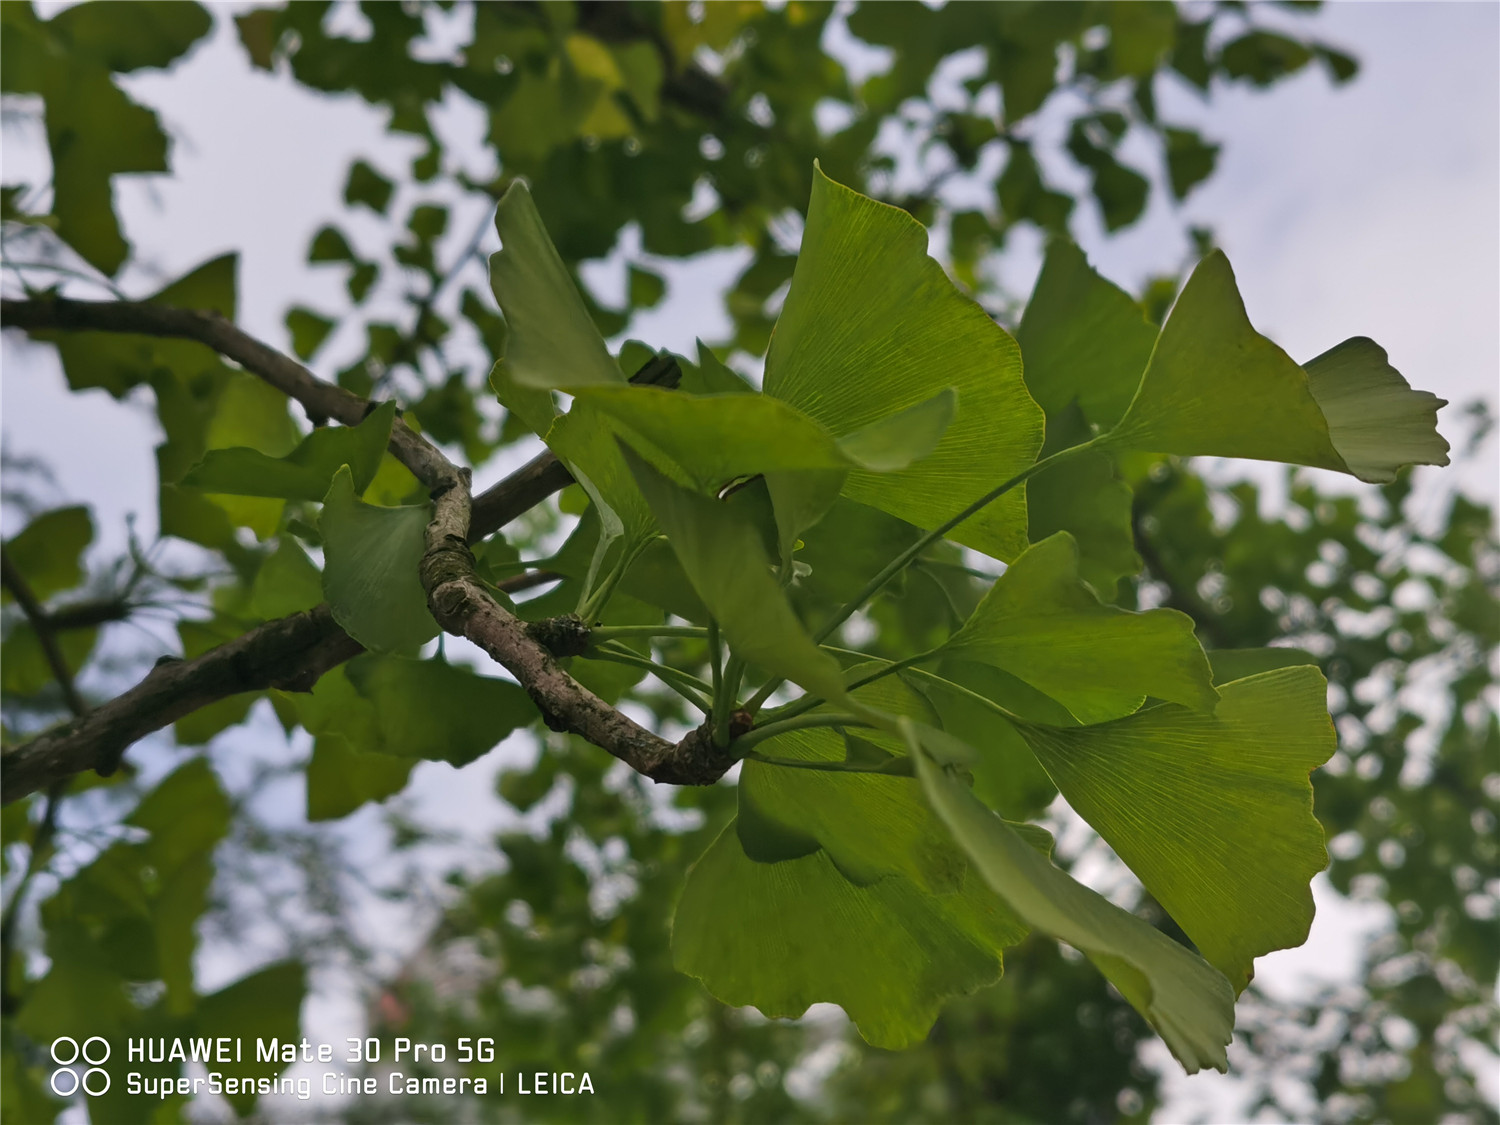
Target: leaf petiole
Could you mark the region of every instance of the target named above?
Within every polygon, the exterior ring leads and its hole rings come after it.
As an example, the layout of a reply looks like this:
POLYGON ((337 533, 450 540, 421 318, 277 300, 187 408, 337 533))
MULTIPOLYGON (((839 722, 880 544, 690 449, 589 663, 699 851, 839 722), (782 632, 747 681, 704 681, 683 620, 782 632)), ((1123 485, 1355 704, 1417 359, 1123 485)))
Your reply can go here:
POLYGON ((700 679, 678 670, 652 661, 614 642, 606 642, 591 649, 588 657, 629 665, 649 671, 705 714, 711 713, 712 705, 709 695, 712 687, 700 679))
POLYGON ((1087 442, 1068 448, 1036 462, 975 501, 951 518, 930 530, 885 566, 851 599, 838 609, 814 635, 814 640, 820 642, 826 638, 928 547, 946 535, 961 523, 1042 470, 1093 448, 1098 441, 1097 437, 1087 442))
POLYGON ((827 713, 784 719, 754 728, 734 741, 733 745, 742 758, 749 747, 793 730, 821 727, 870 727, 871 723, 857 715, 849 713, 827 713))
POLYGON ((708 629, 692 626, 643 625, 621 625, 617 626, 598 626, 590 629, 590 638, 591 642, 631 638, 678 637, 703 637, 711 635, 708 629))
MULTIPOLYGON (((901 776, 890 769, 876 766, 865 766, 837 761, 812 761, 771 757, 752 750, 745 755, 745 759, 776 766, 825 772, 838 772, 856 774, 871 774, 885 776, 901 776)), ((897 761, 906 762, 907 759, 898 758, 897 761)))

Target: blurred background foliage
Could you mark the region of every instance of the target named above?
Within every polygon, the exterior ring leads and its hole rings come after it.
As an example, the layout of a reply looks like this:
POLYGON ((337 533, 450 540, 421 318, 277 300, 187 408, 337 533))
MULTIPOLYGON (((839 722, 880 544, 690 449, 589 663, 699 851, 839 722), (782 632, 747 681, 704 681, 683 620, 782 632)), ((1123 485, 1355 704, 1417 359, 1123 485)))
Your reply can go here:
MULTIPOLYGON (((291 732, 296 705, 277 694, 228 698, 175 724, 176 746, 137 750, 143 767, 4 806, 3 1118, 51 1121, 46 1043, 81 1026, 105 1035, 294 1035, 310 979, 355 979, 368 1001, 369 1034, 433 1042, 496 1035, 501 1065, 593 1072, 596 1098, 363 1100, 322 1111, 343 1120, 1082 1122, 1149 1119, 1162 1098, 1144 1024, 1086 963, 1036 939, 1011 952, 1001 984, 948 1005, 925 1045, 900 1054, 867 1047, 835 1010, 777 1024, 721 1005, 670 966, 668 921, 686 870, 732 812, 730 787, 657 793, 593 748, 555 734, 505 763, 495 798, 515 811, 483 870, 453 861, 444 837, 389 801, 386 850, 373 870, 336 821, 403 788, 411 764, 345 745, 231 756, 215 736, 246 721, 275 741, 265 702, 291 732), (371 912, 403 920, 410 960, 393 975, 369 938, 371 912), (193 968, 211 958, 238 979, 204 995, 193 968)), ((427 434, 476 467, 530 453, 525 426, 494 408, 485 384, 506 332, 487 287, 468 280, 491 224, 488 203, 523 176, 568 266, 626 257, 622 293, 583 285, 602 332, 617 339, 667 295, 673 264, 721 247, 750 251, 722 298, 733 330, 711 343, 747 371, 762 357, 794 261, 815 158, 833 178, 902 207, 930 226, 943 264, 1002 322, 1014 326, 1026 295, 1006 292, 995 269, 1017 227, 1062 234, 1088 208, 1111 233, 1140 220, 1155 192, 1180 201, 1215 170, 1216 141, 1157 113, 1160 84, 1268 87, 1310 66, 1348 82, 1359 69, 1351 57, 1243 3, 780 4, 716 3, 308 3, 234 14, 233 30, 250 64, 314 91, 355 96, 384 112, 388 133, 418 144, 409 164, 372 152, 357 160, 308 248, 308 265, 342 270, 348 301, 331 308, 289 307, 284 322, 295 354, 359 394, 394 397, 427 434), (1062 152, 1087 178, 1077 194, 1051 184, 1039 155, 1041 111, 1063 115, 1062 152), (453 97, 484 108, 486 152, 456 151, 434 122, 453 97), (328 363, 332 339, 363 341, 350 362, 328 363)), ((1128 465, 1143 574, 1117 591, 1121 605, 1181 608, 1226 668, 1242 649, 1275 644, 1328 675, 1342 749, 1314 781, 1338 891, 1389 916, 1348 984, 1294 1002, 1251 989, 1231 1058, 1257 1113, 1300 1120, 1497 1121, 1475 1082, 1496 1036, 1498 736, 1493 682, 1500 558, 1491 510, 1458 496, 1444 512, 1411 512, 1409 480, 1351 499, 1291 476, 1284 504, 1250 484, 1217 484, 1187 464, 1158 458, 1128 465)), ((277 502, 201 495, 174 484, 207 449, 246 444, 279 456, 300 434, 284 401, 194 344, 81 335, 58 345, 70 385, 125 396, 149 386, 162 427, 160 535, 111 561, 89 551, 99 522, 122 514, 51 505, 46 465, 6 458, 4 501, 21 530, 9 539, 2 655, 7 746, 137 679, 168 635, 187 658, 319 596, 279 528, 301 516, 277 502)), ((116 291, 136 257, 113 207, 114 176, 170 173, 168 135, 116 77, 171 65, 232 16, 187 3, 79 4, 49 17, 18 1, 0 6, 6 129, 40 126, 51 156, 51 181, 3 186, 7 290, 116 291)), ((904 650, 954 626, 986 581, 946 544, 872 606, 860 648, 904 650)), ((500 568, 554 551, 581 506, 567 493, 509 527, 486 562, 500 568)), ((161 300, 234 314, 235 261, 226 256, 162 289, 161 300)), ((677 698, 614 664, 594 686, 685 727, 677 698)), ((207 1108, 113 1097, 90 1103, 93 1121, 169 1120, 207 1108)), ((388 457, 375 494, 395 503, 413 484, 388 457)), ((1164 276, 1138 295, 1159 321, 1178 285, 1164 276)), ((1168 926, 1152 902, 1122 883, 1113 896, 1168 926)), ((1074 823, 1065 859, 1099 856, 1074 823)), ((232 1108, 272 1121, 280 1110, 242 1098, 232 1108)), ((836 573, 803 596, 839 601, 836 573)))

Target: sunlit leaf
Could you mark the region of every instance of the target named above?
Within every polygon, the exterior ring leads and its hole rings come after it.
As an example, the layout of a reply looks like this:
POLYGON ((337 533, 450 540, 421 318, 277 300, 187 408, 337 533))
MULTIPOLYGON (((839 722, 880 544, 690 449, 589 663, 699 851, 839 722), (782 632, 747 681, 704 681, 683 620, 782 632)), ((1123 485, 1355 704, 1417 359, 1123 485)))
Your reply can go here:
POLYGON ((1227 1072, 1226 1046, 1233 1034, 1234 992, 1227 979, 1203 959, 1071 878, 1026 843, 1021 836, 914 745, 918 773, 929 799, 990 886, 1027 925, 1067 942, 1086 954, 1119 991, 1151 1023, 1189 1074, 1208 1066, 1227 1072))
POLYGON ((1426 392, 1413 391, 1373 342, 1355 337, 1301 367, 1250 325, 1227 258, 1217 250, 1197 266, 1167 321, 1137 393, 1120 424, 1106 439, 1112 447, 1182 455, 1213 455, 1285 462, 1342 471, 1374 483, 1393 480, 1398 469, 1410 463, 1447 465, 1447 444, 1435 431, 1435 415, 1443 401, 1426 392))
POLYGON ((1250 980, 1255 956, 1304 942, 1314 914, 1309 880, 1328 863, 1321 826, 1313 815, 1310 771, 1323 764, 1337 747, 1327 710, 1325 680, 1316 668, 1292 667, 1225 684, 1217 711, 1210 715, 1179 706, 1158 706, 1106 725, 1065 730, 1026 725, 1020 730, 1073 808, 1098 830, 1214 966, 1225 974, 1239 993, 1250 980))
POLYGON ((1027 549, 1000 577, 971 616, 943 648, 949 655, 996 665, 1062 703, 1082 722, 1100 722, 1131 713, 1148 695, 1212 712, 1216 699, 1208 662, 1194 635, 1191 617, 1165 608, 1137 614, 1104 604, 1079 580, 1077 546, 1065 532, 1027 549))
MULTIPOLYGON (((1017 344, 977 305, 961 294, 927 252, 927 233, 909 214, 838 185, 817 171, 801 253, 766 360, 765 392, 785 400, 841 437, 925 401, 949 386, 957 391, 957 412, 934 452, 908 469, 890 474, 851 473, 844 494, 923 527, 934 526, 1032 463, 1041 443, 1041 414, 1024 388, 1017 344)), ((953 539, 1001 558, 1013 558, 1026 546, 1025 496, 1015 490, 954 530, 953 539)))

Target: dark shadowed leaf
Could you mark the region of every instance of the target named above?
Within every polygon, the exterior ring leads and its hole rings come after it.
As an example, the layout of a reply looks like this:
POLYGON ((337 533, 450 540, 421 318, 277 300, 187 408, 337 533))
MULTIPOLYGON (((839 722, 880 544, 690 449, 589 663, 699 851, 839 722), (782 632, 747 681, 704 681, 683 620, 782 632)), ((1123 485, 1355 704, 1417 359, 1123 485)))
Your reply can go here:
POLYGON ((319 521, 325 552, 323 588, 335 619, 350 635, 373 651, 411 651, 437 634, 438 628, 428 609, 417 569, 425 548, 424 532, 431 514, 427 505, 386 508, 364 504, 356 498, 348 466, 339 469, 329 489, 319 521))

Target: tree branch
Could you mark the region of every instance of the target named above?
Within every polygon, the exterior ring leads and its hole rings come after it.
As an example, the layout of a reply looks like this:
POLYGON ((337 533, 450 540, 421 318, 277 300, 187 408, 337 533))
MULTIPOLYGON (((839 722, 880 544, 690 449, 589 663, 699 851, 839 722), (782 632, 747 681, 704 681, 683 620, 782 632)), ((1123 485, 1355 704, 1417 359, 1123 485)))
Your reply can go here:
POLYGON ((573 679, 523 623, 494 600, 474 573, 474 559, 468 548, 472 504, 467 470, 456 470, 446 488, 436 492, 433 518, 427 529, 421 576, 432 614, 445 631, 471 640, 515 676, 537 705, 549 728, 574 732, 628 764, 635 771, 662 783, 703 785, 715 783, 735 761, 726 750, 714 746, 707 723, 674 745, 634 722, 573 679))
MULTIPOLYGON (((191 339, 205 344, 301 403, 311 417, 332 419, 353 426, 365 418, 370 403, 358 395, 322 380, 298 362, 260 342, 217 314, 133 301, 80 301, 62 298, 0 301, 0 324, 30 331, 98 331, 191 339)), ((573 481, 570 471, 548 450, 475 498, 471 542, 481 540, 573 481)), ((447 459, 398 418, 391 433, 391 451, 429 489, 446 477, 447 459)), ((647 363, 631 382, 675 387, 681 375, 674 360, 659 358, 647 363)))
POLYGON ((132 743, 201 707, 227 696, 271 687, 307 691, 324 671, 362 651, 337 625, 326 605, 263 624, 189 662, 165 656, 138 685, 86 714, 6 751, 0 761, 4 775, 4 800, 7 804, 55 781, 91 769, 107 775, 116 768, 123 753, 132 743))
MULTIPOLYGON (((435 618, 449 632, 472 639, 515 676, 537 702, 549 725, 579 734, 657 781, 710 785, 734 763, 700 728, 675 745, 642 728, 575 682, 519 620, 492 599, 474 572, 468 537, 481 538, 572 481, 571 473, 549 452, 538 457, 471 502, 468 469, 459 470, 435 447, 397 420, 390 438, 391 450, 433 493, 438 502, 422 572, 435 618), (429 562, 443 561, 429 585, 429 562), (471 522, 472 508, 482 506, 482 521, 471 522)), ((328 605, 265 623, 189 662, 166 657, 135 687, 98 708, 3 753, 6 804, 87 769, 112 774, 126 749, 140 738, 226 696, 271 688, 307 692, 324 672, 363 651, 333 620, 328 605)), ((102 331, 193 339, 210 347, 300 402, 309 414, 357 425, 370 405, 357 395, 322 381, 302 365, 258 341, 218 315, 139 302, 89 302, 52 298, 0 301, 0 323, 32 331, 102 331)), ((674 359, 664 356, 651 360, 631 381, 675 386, 681 375, 674 359)), ((539 581, 533 574, 513 578, 519 588, 539 581)))
MULTIPOLYGON (((80 301, 62 298, 0 301, 0 324, 36 331, 99 331, 190 339, 204 344, 299 402, 311 417, 332 418, 351 427, 364 419, 370 404, 360 396, 318 378, 302 364, 259 341, 218 314, 135 301, 80 301)), ((429 488, 443 478, 446 460, 435 448, 397 419, 391 432, 391 452, 429 488)))
MULTIPOLYGON (((274 688, 290 691, 308 691, 325 672, 365 651, 334 620, 326 603, 306 612, 266 622, 188 662, 164 656, 138 685, 88 714, 5 751, 0 761, 4 777, 3 803, 8 804, 41 788, 89 769, 111 774, 130 744, 202 707, 231 695, 274 688)), ((506 593, 525 589, 556 576, 548 572, 529 572, 502 580, 495 585, 506 593)))

